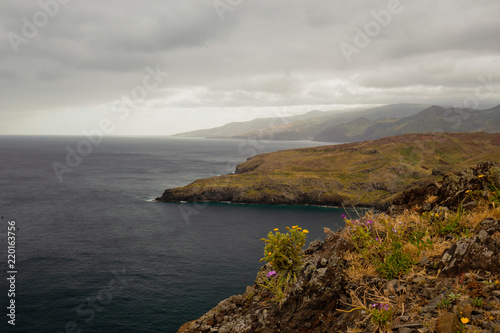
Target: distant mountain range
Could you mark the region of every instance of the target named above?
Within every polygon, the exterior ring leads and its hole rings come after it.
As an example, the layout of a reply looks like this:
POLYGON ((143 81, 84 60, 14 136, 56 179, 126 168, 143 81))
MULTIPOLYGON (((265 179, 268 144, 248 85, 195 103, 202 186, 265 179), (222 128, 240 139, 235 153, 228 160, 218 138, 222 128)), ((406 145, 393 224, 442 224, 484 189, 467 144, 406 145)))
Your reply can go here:
POLYGON ((415 133, 444 132, 473 132, 482 131, 491 133, 500 131, 500 105, 493 108, 484 110, 478 110, 454 108, 445 108, 438 106, 432 106, 414 115, 398 119, 392 118, 383 118, 371 120, 364 117, 326 129, 317 135, 314 140, 318 141, 333 142, 353 142, 370 140, 402 134, 415 133))
POLYGON ((500 105, 493 108, 482 110, 459 108, 446 108, 439 106, 432 106, 421 104, 395 104, 361 110, 341 112, 334 112, 312 111, 303 115, 285 117, 261 118, 250 121, 229 123, 221 127, 182 133, 175 135, 183 137, 230 138, 289 140, 309 140, 327 142, 357 142, 410 133, 451 132, 471 132, 482 131, 491 133, 500 131, 500 105))

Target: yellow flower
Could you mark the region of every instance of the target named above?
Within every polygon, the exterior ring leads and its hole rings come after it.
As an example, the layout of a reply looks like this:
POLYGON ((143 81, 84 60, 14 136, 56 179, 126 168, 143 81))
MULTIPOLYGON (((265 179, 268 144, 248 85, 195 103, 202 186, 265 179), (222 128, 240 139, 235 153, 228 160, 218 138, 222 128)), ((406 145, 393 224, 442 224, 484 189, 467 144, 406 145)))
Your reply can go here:
POLYGON ((484 175, 479 175, 478 178, 480 178, 484 177, 484 175))
POLYGON ((271 256, 273 254, 270 252, 268 252, 268 255, 271 256))
POLYGON ((310 232, 306 229, 305 230, 304 228, 303 233, 307 233, 306 234, 310 232))
POLYGON ((462 317, 461 320, 461 321, 463 324, 467 324, 469 321, 470 320, 466 317, 462 317))
POLYGON ((279 231, 279 229, 278 228, 274 228, 273 232, 274 231, 279 231))
POLYGON ((472 190, 469 190, 465 191, 465 193, 470 193, 471 191, 472 190))
POLYGON ((296 229, 299 231, 301 231, 303 229, 299 227, 299 228, 296 229))

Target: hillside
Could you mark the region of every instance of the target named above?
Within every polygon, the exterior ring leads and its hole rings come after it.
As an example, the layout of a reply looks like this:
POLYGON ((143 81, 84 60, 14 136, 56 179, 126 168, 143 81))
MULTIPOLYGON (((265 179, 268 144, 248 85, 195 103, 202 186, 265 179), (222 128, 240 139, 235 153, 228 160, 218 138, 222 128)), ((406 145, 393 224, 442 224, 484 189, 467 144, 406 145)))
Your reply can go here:
MULTIPOLYGON (((369 212, 361 216, 345 217, 345 226, 336 232, 325 227, 325 241, 313 240, 305 251, 301 250, 306 241, 308 231, 296 225, 282 230, 276 228, 261 239, 265 263, 258 272, 254 283, 242 290, 243 294, 229 297, 199 318, 186 323, 179 328, 178 333, 218 332, 263 333, 286 332, 319 333, 342 332, 419 333, 500 332, 500 206, 500 163, 485 161, 475 166, 446 175, 441 183, 437 184, 439 195, 427 197, 425 206, 411 204, 407 201, 400 201, 409 208, 401 214, 376 214, 369 212), (452 204, 457 197, 463 205, 461 210, 452 204)), ((415 188, 420 194, 425 188, 415 188)))
POLYGON ((368 140, 374 140, 379 138, 410 133, 449 132, 473 132, 477 131, 492 132, 500 132, 500 105, 493 108, 484 110, 478 110, 455 108, 445 108, 438 106, 433 106, 422 111, 414 115, 397 119, 395 118, 382 118, 375 120, 371 120, 364 117, 326 129, 313 138, 316 141, 327 142, 354 142, 368 140))
POLYGON ((483 160, 500 161, 500 134, 474 133, 433 133, 429 134, 409 134, 364 142, 297 149, 257 155, 238 165, 234 175, 227 175, 197 180, 184 187, 168 189, 156 201, 195 201, 272 204, 325 205, 352 205, 386 207, 396 195, 418 184, 428 183, 440 180, 444 173, 461 169, 475 164, 483 160))
POLYGON ((360 117, 365 117, 372 120, 384 117, 398 118, 412 115, 428 107, 428 105, 418 104, 396 104, 360 110, 344 111, 332 111, 328 112, 318 111, 313 111, 300 115, 285 117, 261 118, 245 122, 233 122, 217 128, 200 130, 176 134, 175 136, 186 137, 227 138, 242 138, 246 139, 259 138, 263 136, 276 140, 311 140, 317 135, 328 128, 354 120, 360 117))

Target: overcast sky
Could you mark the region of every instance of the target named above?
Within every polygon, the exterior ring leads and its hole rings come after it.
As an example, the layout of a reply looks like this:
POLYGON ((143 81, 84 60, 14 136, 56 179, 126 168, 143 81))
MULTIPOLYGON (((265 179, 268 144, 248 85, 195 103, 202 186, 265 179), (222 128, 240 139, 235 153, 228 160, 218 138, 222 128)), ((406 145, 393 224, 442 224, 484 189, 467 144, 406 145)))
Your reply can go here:
POLYGON ((402 102, 489 107, 500 103, 500 0, 400 0, 351 0, 347 1, 331 0, 147 0, 143 1, 121 0, 1 0, 0 5, 0 134, 79 134, 83 131, 98 127, 102 119, 110 119, 114 124, 113 135, 171 134, 189 130, 218 126, 231 121, 249 120, 258 117, 295 114, 313 110, 347 109, 353 106, 397 103, 402 102))

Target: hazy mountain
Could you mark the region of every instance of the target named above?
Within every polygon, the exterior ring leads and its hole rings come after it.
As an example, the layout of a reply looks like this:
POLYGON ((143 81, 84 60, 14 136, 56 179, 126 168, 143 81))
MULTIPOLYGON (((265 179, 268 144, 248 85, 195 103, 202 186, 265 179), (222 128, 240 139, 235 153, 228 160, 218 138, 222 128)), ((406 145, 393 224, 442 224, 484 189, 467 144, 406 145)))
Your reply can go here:
POLYGON ((363 117, 326 129, 313 138, 316 141, 335 142, 352 142, 370 140, 391 136, 410 133, 451 132, 473 132, 477 131, 492 132, 500 132, 500 105, 493 108, 484 110, 479 110, 456 108, 445 108, 438 106, 432 106, 414 115, 397 119, 395 118, 382 118, 373 120, 363 117))
POLYGON ((176 134, 176 136, 187 137, 228 138, 262 138, 280 140, 311 140, 324 130, 356 119, 362 117, 369 119, 378 119, 382 117, 386 117, 397 118, 410 116, 428 107, 428 105, 418 104, 393 104, 379 107, 346 111, 312 111, 302 115, 291 116, 287 117, 259 118, 251 121, 243 122, 233 122, 220 127, 200 130, 176 134))

